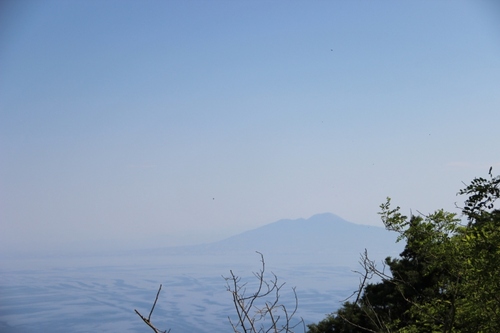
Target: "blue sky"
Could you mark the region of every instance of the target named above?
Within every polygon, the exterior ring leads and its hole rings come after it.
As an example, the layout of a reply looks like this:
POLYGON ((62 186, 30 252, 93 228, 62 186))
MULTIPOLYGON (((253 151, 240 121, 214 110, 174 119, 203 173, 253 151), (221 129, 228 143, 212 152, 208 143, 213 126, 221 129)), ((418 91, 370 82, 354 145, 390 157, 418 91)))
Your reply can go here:
POLYGON ((284 218, 308 217, 316 213, 333 212, 352 222, 379 225, 378 207, 388 195, 406 212, 419 210, 424 213, 440 208, 453 209, 457 191, 475 176, 485 176, 490 166, 500 171, 500 92, 500 6, 493 1, 273 1, 4 1, 0 10, 0 251, 50 251, 107 247, 180 245, 216 240, 284 218))

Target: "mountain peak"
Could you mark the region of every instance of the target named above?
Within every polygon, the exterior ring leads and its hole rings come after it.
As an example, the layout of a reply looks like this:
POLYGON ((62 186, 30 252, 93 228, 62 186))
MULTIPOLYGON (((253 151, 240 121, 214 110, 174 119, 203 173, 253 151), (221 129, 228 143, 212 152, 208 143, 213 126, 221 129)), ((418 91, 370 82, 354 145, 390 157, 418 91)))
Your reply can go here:
POLYGON ((380 259, 400 253, 401 247, 395 244, 395 235, 380 227, 356 224, 347 221, 337 215, 330 213, 322 213, 311 216, 307 219, 302 218, 296 219, 283 219, 266 225, 234 236, 221 241, 204 246, 204 251, 219 253, 252 253, 258 251, 267 255, 284 255, 290 258, 294 256, 323 256, 325 260, 331 260, 357 265, 360 253, 367 249, 371 253, 381 254, 380 259))

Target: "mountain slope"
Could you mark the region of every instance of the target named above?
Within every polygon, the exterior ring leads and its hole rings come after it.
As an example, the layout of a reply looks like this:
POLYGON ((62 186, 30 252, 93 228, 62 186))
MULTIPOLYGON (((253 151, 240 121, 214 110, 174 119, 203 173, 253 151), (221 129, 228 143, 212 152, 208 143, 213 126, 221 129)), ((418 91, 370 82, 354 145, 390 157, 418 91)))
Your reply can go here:
POLYGON ((259 251, 267 257, 278 257, 282 260, 304 262, 330 262, 335 265, 356 265, 362 252, 367 249, 371 258, 381 260, 388 256, 396 256, 402 249, 402 244, 395 244, 396 235, 380 227, 355 224, 347 221, 331 213, 325 213, 312 216, 308 219, 282 220, 233 236, 224 240, 204 245, 184 247, 157 249, 158 253, 167 254, 216 255, 243 255, 250 254, 254 255, 255 251, 259 251))

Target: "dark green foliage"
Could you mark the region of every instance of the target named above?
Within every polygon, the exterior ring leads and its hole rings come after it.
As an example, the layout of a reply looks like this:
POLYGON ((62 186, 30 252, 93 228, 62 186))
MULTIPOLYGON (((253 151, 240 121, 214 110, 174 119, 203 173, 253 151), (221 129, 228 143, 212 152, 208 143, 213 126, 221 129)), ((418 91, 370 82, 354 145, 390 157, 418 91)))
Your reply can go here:
POLYGON ((366 256, 362 262, 366 277, 377 276, 382 280, 377 283, 363 283, 355 301, 347 302, 337 311, 318 323, 307 326, 310 333, 371 332, 500 332, 500 211, 495 209, 494 203, 500 196, 500 177, 493 177, 490 170, 489 179, 477 178, 458 194, 468 195, 462 213, 468 220, 467 226, 461 225, 455 214, 439 210, 429 216, 414 216, 406 217, 399 212, 399 207, 391 210, 390 199, 382 205, 380 214, 387 229, 398 232, 398 239, 406 242, 405 248, 398 259, 387 258, 385 264, 390 273, 379 270, 366 256))

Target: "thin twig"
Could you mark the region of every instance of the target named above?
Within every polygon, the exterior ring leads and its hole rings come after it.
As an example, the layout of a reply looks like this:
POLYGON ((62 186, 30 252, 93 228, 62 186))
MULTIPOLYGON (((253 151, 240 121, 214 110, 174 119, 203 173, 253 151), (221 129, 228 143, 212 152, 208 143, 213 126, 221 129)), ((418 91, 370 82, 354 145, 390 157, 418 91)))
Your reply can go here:
POLYGON ((162 284, 160 284, 155 300, 148 317, 148 321, 150 321, 150 319, 156 305, 160 292, 161 292, 162 284))
POLYGON ((144 317, 138 310, 134 309, 135 313, 152 329, 155 333, 169 333, 170 331, 170 329, 162 331, 155 327, 151 322, 151 317, 157 302, 162 287, 161 283, 154 302, 154 303, 149 314, 148 318, 144 317))

